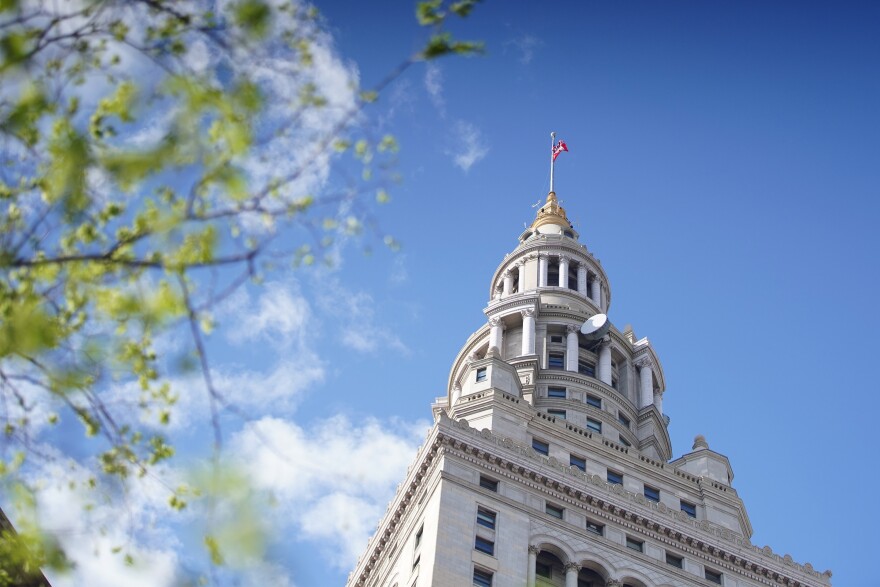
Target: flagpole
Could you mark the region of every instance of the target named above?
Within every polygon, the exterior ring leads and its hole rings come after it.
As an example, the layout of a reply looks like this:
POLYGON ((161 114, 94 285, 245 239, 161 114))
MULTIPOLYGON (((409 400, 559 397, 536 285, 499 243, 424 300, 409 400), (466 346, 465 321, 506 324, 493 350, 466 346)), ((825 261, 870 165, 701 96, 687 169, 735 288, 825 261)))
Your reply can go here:
POLYGON ((550 192, 554 192, 554 163, 553 150, 555 146, 555 139, 556 133, 552 132, 550 133, 551 139, 551 159, 550 182, 550 192))

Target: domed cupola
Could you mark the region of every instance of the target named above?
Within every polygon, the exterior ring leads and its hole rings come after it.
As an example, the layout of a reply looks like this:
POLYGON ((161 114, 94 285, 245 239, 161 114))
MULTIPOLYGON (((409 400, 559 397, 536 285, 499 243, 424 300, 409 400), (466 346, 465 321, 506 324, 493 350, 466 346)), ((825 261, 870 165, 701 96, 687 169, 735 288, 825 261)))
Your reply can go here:
POLYGON ((548 195, 545 203, 538 211, 535 219, 528 230, 529 233, 550 234, 563 234, 571 238, 577 238, 573 226, 567 217, 566 211, 559 203, 555 192, 551 191, 548 195))

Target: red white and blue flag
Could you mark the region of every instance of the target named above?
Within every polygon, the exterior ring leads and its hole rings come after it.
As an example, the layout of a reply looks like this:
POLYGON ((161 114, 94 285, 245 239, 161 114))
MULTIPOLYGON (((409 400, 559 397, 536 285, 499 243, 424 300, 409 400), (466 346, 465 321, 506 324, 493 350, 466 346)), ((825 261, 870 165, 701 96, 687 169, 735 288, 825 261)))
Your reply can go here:
POLYGON ((552 148, 552 160, 555 161, 559 154, 564 151, 568 152, 568 148, 563 140, 559 140, 552 148))

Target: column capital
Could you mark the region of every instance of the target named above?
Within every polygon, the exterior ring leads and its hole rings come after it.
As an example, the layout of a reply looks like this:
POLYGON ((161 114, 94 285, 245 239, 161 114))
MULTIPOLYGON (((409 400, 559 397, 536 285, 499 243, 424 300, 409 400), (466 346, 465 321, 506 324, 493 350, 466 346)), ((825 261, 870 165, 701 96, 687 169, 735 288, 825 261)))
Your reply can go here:
POLYGON ((488 319, 488 322, 491 327, 497 327, 501 326, 502 330, 506 328, 506 327, 501 317, 492 317, 488 319))
POLYGON ((567 324, 566 329, 569 334, 574 333, 576 333, 580 331, 581 326, 575 325, 568 325, 567 324))
POLYGON ((633 362, 635 366, 641 369, 647 367, 653 369, 654 365, 652 360, 647 357, 643 357, 633 362))
POLYGON ((529 545, 528 547, 528 551, 530 554, 534 554, 536 555, 540 553, 541 549, 536 545, 529 545))
POLYGON ((571 255, 562 253, 561 253, 557 255, 559 259, 560 263, 561 262, 569 263, 572 259, 571 255))
POLYGON ((583 261, 578 260, 578 266, 577 264, 578 272, 582 272, 588 275, 588 271, 587 266, 583 261))
POLYGON ((580 571, 582 567, 581 565, 575 562, 569 562, 564 565, 566 572, 572 572, 572 571, 576 573, 580 571))
POLYGON ((618 579, 614 578, 610 578, 606 581, 605 586, 608 587, 622 587, 622 581, 618 579))
POLYGON ((527 308, 529 309, 524 309, 520 312, 523 318, 532 317, 534 317, 535 313, 535 309, 531 308, 527 308))

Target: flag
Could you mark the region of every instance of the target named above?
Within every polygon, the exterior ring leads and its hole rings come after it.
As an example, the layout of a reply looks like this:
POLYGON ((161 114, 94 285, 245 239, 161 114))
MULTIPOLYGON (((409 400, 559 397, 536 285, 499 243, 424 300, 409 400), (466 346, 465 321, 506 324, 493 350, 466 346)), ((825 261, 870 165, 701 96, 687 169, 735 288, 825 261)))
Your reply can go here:
POLYGON ((556 145, 552 149, 552 160, 555 161, 559 154, 564 151, 568 152, 568 148, 563 140, 559 140, 556 145))

